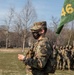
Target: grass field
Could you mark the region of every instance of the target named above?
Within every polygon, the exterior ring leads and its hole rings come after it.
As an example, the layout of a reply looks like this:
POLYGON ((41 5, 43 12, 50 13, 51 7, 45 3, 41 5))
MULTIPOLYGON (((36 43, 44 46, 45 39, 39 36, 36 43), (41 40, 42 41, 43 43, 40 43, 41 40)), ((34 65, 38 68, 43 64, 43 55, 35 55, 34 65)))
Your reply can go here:
MULTIPOLYGON (((12 50, 14 51, 5 50, 7 51, 0 51, 0 75, 25 75, 25 64, 24 66, 23 62, 18 61, 17 57, 18 53, 21 53, 21 51, 17 50, 19 51, 12 50)), ((53 75, 74 75, 74 71, 70 71, 66 70, 64 71, 60 70, 56 70, 55 74, 52 74, 53 75)), ((51 75, 51 74, 50 74, 50 75, 51 75)))

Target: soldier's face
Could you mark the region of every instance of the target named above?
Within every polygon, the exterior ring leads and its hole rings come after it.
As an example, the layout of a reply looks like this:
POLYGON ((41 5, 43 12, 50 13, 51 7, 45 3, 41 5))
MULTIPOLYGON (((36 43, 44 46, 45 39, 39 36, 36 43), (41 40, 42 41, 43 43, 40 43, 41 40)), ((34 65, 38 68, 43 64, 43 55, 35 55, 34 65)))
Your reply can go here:
POLYGON ((36 39, 37 39, 42 35, 38 33, 40 32, 32 32, 33 37, 36 39))

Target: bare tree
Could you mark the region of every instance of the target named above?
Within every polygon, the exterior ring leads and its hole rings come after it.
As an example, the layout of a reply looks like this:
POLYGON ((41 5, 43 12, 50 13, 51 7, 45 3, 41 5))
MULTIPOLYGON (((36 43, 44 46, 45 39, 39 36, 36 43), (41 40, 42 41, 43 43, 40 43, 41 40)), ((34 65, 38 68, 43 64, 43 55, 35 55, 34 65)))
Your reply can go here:
POLYGON ((51 23, 50 23, 54 30, 55 33, 57 29, 57 27, 58 25, 60 20, 57 18, 53 16, 51 18, 51 23))
POLYGON ((5 33, 6 26, 2 25, 0 25, 0 47, 5 47, 5 36, 4 31, 5 33))
POLYGON ((6 38, 6 48, 8 48, 9 35, 10 26, 12 22, 13 17, 14 15, 13 16, 14 10, 14 8, 10 8, 7 16, 5 20, 4 21, 4 22, 7 27, 5 32, 6 38))
POLYGON ((71 44, 71 41, 73 45, 74 37, 73 38, 74 33, 73 30, 74 32, 74 21, 72 21, 71 24, 69 24, 70 33, 69 31, 70 34, 68 40, 68 45, 71 44), (70 27, 71 27, 71 28, 70 29, 70 27))
MULTIPOLYGON (((15 37, 17 37, 16 42, 17 40, 17 44, 22 44, 21 43, 23 31, 22 23, 21 16, 17 13, 15 13, 14 26, 14 32, 15 32, 17 36, 15 37)), ((18 46, 19 46, 20 45, 18 45, 18 46)))
POLYGON ((28 37, 28 32, 29 28, 33 23, 36 19, 37 17, 34 7, 33 8, 32 4, 30 0, 28 0, 26 4, 21 13, 21 18, 24 32, 23 33, 23 41, 22 39, 23 43, 23 49, 24 51, 24 47, 26 46, 26 40, 28 37))
MULTIPOLYGON (((52 43, 56 43, 57 39, 57 37, 56 32, 59 21, 60 20, 55 17, 53 15, 51 18, 50 26, 49 24, 50 28, 49 26, 50 31, 49 38, 50 36, 50 40, 52 43)), ((49 32, 48 31, 48 33, 49 33, 49 32)))

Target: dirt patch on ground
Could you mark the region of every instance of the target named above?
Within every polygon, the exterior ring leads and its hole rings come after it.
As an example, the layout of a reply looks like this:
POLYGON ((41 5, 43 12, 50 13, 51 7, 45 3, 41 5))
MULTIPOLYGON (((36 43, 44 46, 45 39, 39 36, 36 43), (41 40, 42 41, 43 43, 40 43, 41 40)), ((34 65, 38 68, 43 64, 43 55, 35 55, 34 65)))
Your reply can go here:
POLYGON ((22 52, 22 49, 20 48, 10 49, 6 49, 2 48, 1 47, 0 52, 22 52))
POLYGON ((29 50, 29 48, 25 48, 23 51, 22 48, 11 48, 7 49, 3 48, 0 48, 0 52, 10 52, 8 53, 15 52, 24 52, 28 50, 29 50))

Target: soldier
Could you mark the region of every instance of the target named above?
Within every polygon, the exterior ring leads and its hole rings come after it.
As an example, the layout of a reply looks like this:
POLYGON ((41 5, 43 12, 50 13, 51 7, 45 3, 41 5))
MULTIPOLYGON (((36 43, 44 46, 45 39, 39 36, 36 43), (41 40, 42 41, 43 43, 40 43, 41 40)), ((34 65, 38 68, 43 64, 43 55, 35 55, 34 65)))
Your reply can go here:
POLYGON ((65 50, 65 46, 63 46, 63 48, 61 52, 63 60, 63 62, 62 66, 63 66, 62 68, 64 71, 66 63, 66 57, 65 59, 66 55, 65 51, 66 52, 65 50))
POLYGON ((57 60, 57 57, 58 51, 56 47, 58 46, 54 45, 53 46, 53 58, 57 60))
POLYGON ((57 69, 57 60, 58 50, 58 46, 54 45, 53 46, 53 58, 55 61, 55 63, 54 63, 57 69))
POLYGON ((73 63, 72 61, 73 64, 72 65, 74 70, 74 47, 73 45, 72 54, 72 59, 73 63))
POLYGON ((57 69, 60 69, 58 68, 62 69, 62 59, 63 61, 62 55, 62 51, 63 47, 61 45, 59 51, 58 49, 57 61, 57 69))
POLYGON ((38 22, 34 23, 33 28, 32 26, 31 30, 33 37, 38 41, 33 45, 32 49, 33 53, 31 52, 29 52, 33 55, 31 56, 24 56, 20 54, 18 54, 18 59, 22 61, 28 66, 30 67, 27 68, 26 66, 26 75, 49 75, 47 74, 49 73, 44 71, 46 70, 47 71, 47 69, 46 69, 48 66, 47 62, 48 63, 50 64, 50 62, 48 62, 48 61, 52 54, 51 46, 49 44, 49 39, 46 37, 45 36, 47 29, 46 21, 42 21, 44 22, 38 22))
POLYGON ((74 46, 72 46, 71 55, 71 69, 74 69, 74 46))
POLYGON ((64 70, 66 66, 66 62, 67 63, 67 67, 69 71, 70 69, 70 58, 69 54, 70 50, 69 52, 69 47, 70 46, 66 45, 66 49, 65 47, 62 54, 63 56, 63 70, 64 70))

